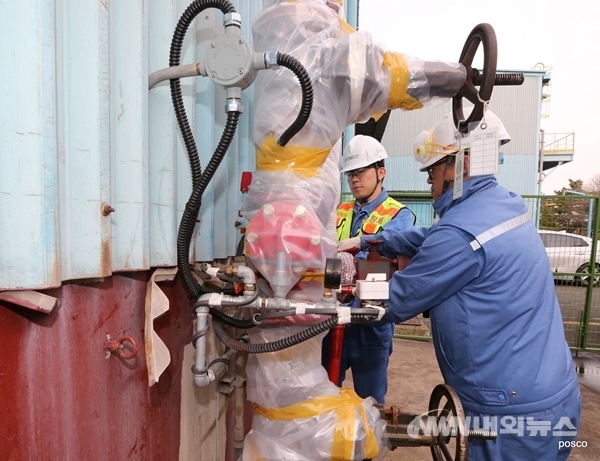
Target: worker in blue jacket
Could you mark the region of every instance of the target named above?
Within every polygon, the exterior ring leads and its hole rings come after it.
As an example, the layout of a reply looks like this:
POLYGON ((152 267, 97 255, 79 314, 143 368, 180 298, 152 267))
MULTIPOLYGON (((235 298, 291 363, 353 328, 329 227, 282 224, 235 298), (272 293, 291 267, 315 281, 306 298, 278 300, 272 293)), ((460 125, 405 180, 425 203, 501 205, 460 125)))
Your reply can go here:
MULTIPOLYGON (((372 136, 356 135, 350 141, 341 159, 342 168, 353 196, 351 200, 342 203, 338 206, 336 223, 338 240, 342 241, 350 237, 378 234, 383 229, 403 230, 413 227, 415 218, 413 213, 403 204, 390 197, 383 186, 383 181, 386 173, 385 160, 388 156, 383 146, 372 136)), ((379 403, 384 404, 384 398, 387 391, 387 369, 393 348, 394 324, 347 324, 344 330, 339 375, 337 385, 341 386, 345 378, 346 369, 351 369, 355 392, 362 398, 372 397, 379 403)), ((322 364, 329 371, 332 335, 330 331, 323 340, 322 357, 322 364)), ((359 307, 360 301, 354 297, 350 304, 354 307, 359 307)), ((355 257, 364 259, 367 252, 359 252, 355 257)))
MULTIPOLYGON (((566 460, 576 437, 580 419, 581 399, 571 354, 565 339, 562 318, 547 254, 522 198, 500 186, 493 175, 469 176, 470 161, 475 161, 477 147, 469 154, 470 137, 457 132, 450 113, 432 129, 422 133, 415 142, 415 156, 427 173, 438 221, 429 228, 389 232, 384 229, 376 238, 383 241, 378 250, 385 255, 406 254, 412 258, 404 271, 395 273, 390 283, 390 296, 383 322, 401 322, 429 309, 436 356, 444 379, 458 394, 471 427, 491 426, 499 433, 496 440, 469 440, 469 460, 553 460, 566 460), (463 171, 462 193, 454 199, 455 163, 460 149, 464 152, 464 161, 456 168, 463 171)), ((499 118, 488 110, 475 130, 479 133, 495 135, 499 145, 509 141, 510 137, 499 118)), ((367 247, 369 237, 362 237, 361 241, 350 239, 342 247, 367 247)))

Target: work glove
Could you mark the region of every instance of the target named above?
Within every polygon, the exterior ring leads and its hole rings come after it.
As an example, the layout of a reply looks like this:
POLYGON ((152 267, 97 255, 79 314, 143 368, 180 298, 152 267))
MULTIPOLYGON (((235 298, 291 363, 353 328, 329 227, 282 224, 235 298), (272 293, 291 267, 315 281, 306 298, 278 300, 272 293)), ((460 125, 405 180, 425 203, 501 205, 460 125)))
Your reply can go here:
POLYGON ((355 237, 347 239, 341 240, 337 242, 338 252, 342 252, 357 253, 360 249, 360 237, 355 237))
POLYGON ((355 285, 355 280, 356 272, 355 257, 351 253, 345 252, 338 252, 338 258, 342 261, 341 270, 341 286, 350 285, 355 285))

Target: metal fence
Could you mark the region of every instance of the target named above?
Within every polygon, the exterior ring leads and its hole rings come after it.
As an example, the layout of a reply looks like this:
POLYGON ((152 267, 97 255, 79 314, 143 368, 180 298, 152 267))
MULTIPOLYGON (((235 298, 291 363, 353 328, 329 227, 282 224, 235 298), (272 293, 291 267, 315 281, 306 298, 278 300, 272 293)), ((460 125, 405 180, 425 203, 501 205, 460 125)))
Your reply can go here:
MULTIPOLYGON (((600 351, 600 255, 598 251, 597 239, 591 237, 599 235, 600 197, 577 193, 579 195, 527 195, 523 197, 539 230, 541 238, 546 249, 555 278, 556 293, 560 304, 567 341, 572 350, 581 351, 600 351)), ((434 221, 431 195, 423 193, 397 193, 391 192, 391 196, 408 206, 417 216, 416 227, 430 226, 434 221)), ((396 337, 427 340, 431 339, 428 319, 419 317, 397 326, 396 337)))

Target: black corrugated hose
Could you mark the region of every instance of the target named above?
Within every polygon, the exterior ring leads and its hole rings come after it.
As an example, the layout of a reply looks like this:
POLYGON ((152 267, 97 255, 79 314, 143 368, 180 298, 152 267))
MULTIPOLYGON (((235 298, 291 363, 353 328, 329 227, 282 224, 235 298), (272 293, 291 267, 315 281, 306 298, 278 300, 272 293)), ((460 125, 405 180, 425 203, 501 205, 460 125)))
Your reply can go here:
POLYGON ((250 319, 244 320, 229 316, 215 308, 209 308, 209 312, 213 318, 230 326, 240 329, 247 329, 255 327, 257 325, 250 319))
POLYGON ((290 126, 281 136, 277 142, 281 146, 285 146, 293 136, 299 132, 305 125, 311 113, 313 102, 313 92, 310 78, 306 70, 297 59, 289 55, 277 52, 277 64, 290 70, 294 73, 300 82, 302 93, 302 106, 296 119, 290 126))
MULTIPOLYGON (((177 243, 178 265, 187 291, 191 298, 198 297, 200 293, 223 292, 234 295, 235 291, 231 287, 223 290, 201 286, 193 277, 189 265, 188 255, 194 228, 200 208, 202 195, 207 185, 226 152, 233 137, 237 123, 238 113, 234 116, 228 115, 227 123, 220 143, 210 163, 214 163, 213 168, 202 173, 196 145, 190 125, 184 107, 179 79, 171 79, 170 84, 172 100, 178 122, 190 162, 193 190, 183 215, 179 230, 177 243)), ((171 43, 169 62, 171 67, 180 65, 181 49, 186 32, 197 15, 207 8, 219 8, 224 14, 236 12, 234 6, 227 0, 196 0, 188 6, 181 16, 175 29, 171 43)))
POLYGON ((185 207, 178 232, 177 247, 177 253, 178 265, 182 279, 190 298, 198 298, 201 294, 209 292, 224 292, 228 294, 236 294, 232 289, 229 293, 225 290, 218 289, 212 290, 200 285, 193 276, 190 268, 189 259, 189 251, 192 237, 201 205, 202 196, 209 182, 222 160, 234 136, 238 120, 240 113, 236 111, 231 111, 227 113, 227 122, 219 143, 199 181, 194 187, 191 195, 185 207))
MULTIPOLYGON (((221 10, 223 14, 234 13, 235 9, 231 3, 227 0, 196 0, 187 7, 180 18, 174 32, 171 43, 169 61, 169 67, 180 66, 181 50, 185 35, 191 23, 199 13, 208 8, 216 8, 221 10)), ((201 168, 198 154, 192 131, 189 125, 184 106, 179 79, 172 79, 170 82, 172 100, 185 145, 188 153, 191 168, 193 185, 196 186, 201 176, 201 168)))
POLYGON ((213 321, 213 329, 218 339, 231 349, 242 352, 259 353, 276 352, 294 346, 330 329, 334 326, 338 324, 338 319, 336 315, 324 321, 306 328, 306 329, 288 337, 275 341, 267 343, 247 343, 235 340, 227 335, 223 329, 221 323, 217 321, 213 321))

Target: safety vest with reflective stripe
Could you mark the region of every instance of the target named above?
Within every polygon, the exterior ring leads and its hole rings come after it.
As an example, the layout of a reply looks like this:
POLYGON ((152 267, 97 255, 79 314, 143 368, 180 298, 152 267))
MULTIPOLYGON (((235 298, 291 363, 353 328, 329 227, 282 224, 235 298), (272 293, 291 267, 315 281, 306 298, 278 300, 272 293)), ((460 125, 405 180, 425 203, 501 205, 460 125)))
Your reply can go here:
MULTIPOLYGON (((387 197, 382 203, 375 208, 364 222, 358 232, 357 236, 366 235, 373 235, 381 232, 385 224, 395 217, 402 209, 406 208, 406 206, 390 197, 387 197)), ((337 209, 337 217, 336 224, 338 240, 346 239, 351 237, 351 232, 355 200, 353 199, 339 205, 337 209)))

